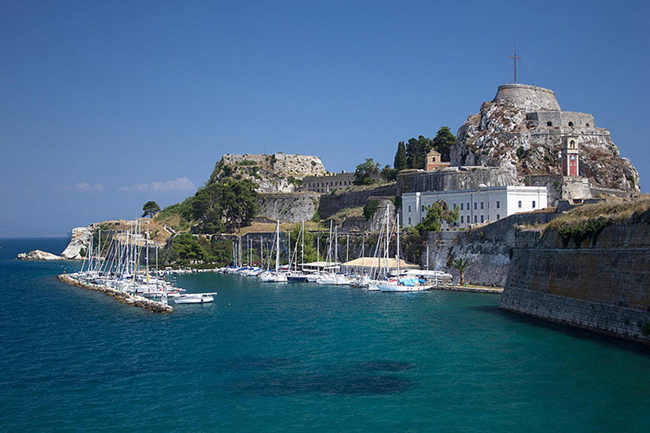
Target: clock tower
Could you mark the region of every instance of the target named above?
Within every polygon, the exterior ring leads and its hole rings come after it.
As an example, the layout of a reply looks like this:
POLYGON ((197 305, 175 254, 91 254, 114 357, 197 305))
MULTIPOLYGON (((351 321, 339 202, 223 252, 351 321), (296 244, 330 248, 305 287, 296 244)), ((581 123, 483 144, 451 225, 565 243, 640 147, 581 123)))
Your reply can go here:
POLYGON ((579 176, 579 159, 578 140, 576 136, 563 136, 562 157, 562 174, 565 176, 579 176))

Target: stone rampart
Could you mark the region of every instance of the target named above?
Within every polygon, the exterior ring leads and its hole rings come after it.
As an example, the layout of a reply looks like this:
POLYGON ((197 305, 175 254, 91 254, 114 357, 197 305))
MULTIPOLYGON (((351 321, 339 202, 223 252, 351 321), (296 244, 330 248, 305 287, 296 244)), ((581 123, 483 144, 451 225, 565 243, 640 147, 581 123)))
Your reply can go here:
POLYGON ((513 251, 512 260, 500 307, 506 310, 525 314, 554 322, 565 324, 644 343, 650 345, 650 226, 646 224, 611 225, 605 228, 594 245, 586 239, 578 249, 572 240, 566 246, 556 231, 549 229, 535 246, 517 244, 513 251))
POLYGON ((553 91, 549 89, 529 85, 519 84, 507 84, 499 86, 494 101, 506 101, 528 112, 539 111, 561 110, 560 106, 553 91))
POLYGON ((388 184, 377 188, 346 192, 339 194, 329 194, 321 195, 318 211, 321 218, 328 218, 334 215, 342 209, 360 207, 364 206, 370 197, 374 196, 379 197, 391 197, 396 195, 397 191, 396 184, 388 184))
POLYGON ((499 167, 451 167, 444 169, 438 170, 431 172, 424 172, 422 171, 400 174, 397 179, 397 193, 400 197, 403 193, 413 192, 446 191, 473 189, 488 187, 518 185, 517 179, 509 172, 505 171, 499 167))

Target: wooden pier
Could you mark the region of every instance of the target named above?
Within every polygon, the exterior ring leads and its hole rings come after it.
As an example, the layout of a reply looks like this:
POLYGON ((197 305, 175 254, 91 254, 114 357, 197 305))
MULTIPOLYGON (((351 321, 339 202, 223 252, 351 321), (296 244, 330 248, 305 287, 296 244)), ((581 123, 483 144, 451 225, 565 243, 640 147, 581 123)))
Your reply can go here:
POLYGON ((172 313, 174 308, 161 302, 151 300, 141 296, 133 295, 124 292, 100 285, 77 281, 66 274, 58 275, 59 280, 65 283, 87 289, 104 293, 115 298, 118 302, 143 308, 154 312, 163 313, 172 313))

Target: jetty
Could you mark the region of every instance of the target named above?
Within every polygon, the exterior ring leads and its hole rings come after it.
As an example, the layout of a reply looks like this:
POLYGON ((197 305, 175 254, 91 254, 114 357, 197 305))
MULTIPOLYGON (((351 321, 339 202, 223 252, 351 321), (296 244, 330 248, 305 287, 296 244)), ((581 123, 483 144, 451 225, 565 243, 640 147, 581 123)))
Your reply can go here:
POLYGON ((146 298, 142 296, 132 294, 106 286, 78 280, 72 277, 68 274, 58 275, 58 279, 63 282, 71 285, 84 288, 89 290, 98 291, 106 294, 125 304, 143 308, 158 313, 169 313, 173 312, 173 307, 165 303, 146 298))

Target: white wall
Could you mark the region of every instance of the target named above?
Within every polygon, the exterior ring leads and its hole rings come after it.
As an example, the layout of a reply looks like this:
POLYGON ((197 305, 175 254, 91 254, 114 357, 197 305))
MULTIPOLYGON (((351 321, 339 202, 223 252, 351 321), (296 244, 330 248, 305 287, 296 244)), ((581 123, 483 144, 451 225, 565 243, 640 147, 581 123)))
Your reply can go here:
POLYGON ((446 230, 455 230, 477 224, 492 222, 510 215, 521 212, 527 212, 547 207, 547 194, 546 187, 513 186, 485 188, 478 190, 448 191, 440 192, 408 193, 402 195, 402 224, 406 227, 416 225, 426 217, 427 208, 439 200, 443 200, 453 209, 455 204, 460 210, 460 217, 454 226, 450 227, 445 223, 441 229, 446 230))

